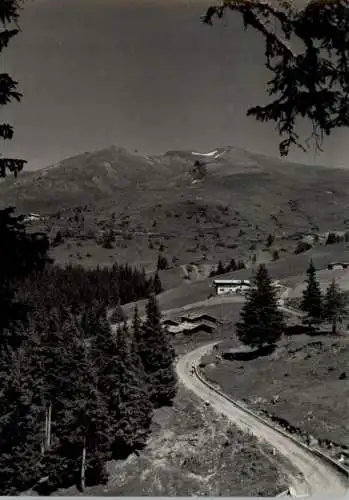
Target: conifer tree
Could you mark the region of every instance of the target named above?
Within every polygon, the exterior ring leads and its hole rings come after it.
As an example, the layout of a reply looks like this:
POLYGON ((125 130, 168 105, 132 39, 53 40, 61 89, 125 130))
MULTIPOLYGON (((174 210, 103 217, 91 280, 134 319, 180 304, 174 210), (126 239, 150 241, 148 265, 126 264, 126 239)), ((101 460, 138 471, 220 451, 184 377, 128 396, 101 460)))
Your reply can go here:
POLYGON ((51 375, 50 386, 52 393, 52 447, 45 457, 46 467, 46 472, 49 476, 48 488, 55 489, 59 486, 74 484, 81 486, 81 473, 83 453, 85 450, 86 460, 86 480, 92 477, 104 480, 104 463, 109 457, 110 445, 109 441, 110 431, 110 422, 105 405, 97 386, 97 376, 87 350, 87 343, 78 325, 77 319, 71 317, 65 320, 56 348, 56 361, 59 365, 60 379, 51 375), (58 361, 58 354, 61 354, 61 361, 58 361))
POLYGON ((347 307, 344 296, 339 287, 334 279, 333 279, 327 289, 326 294, 324 298, 323 311, 323 315, 324 319, 330 322, 332 326, 332 334, 336 335, 337 331, 338 323, 341 323, 343 319, 347 312, 347 307))
POLYGON ((16 280, 22 279, 35 270, 42 270, 50 260, 47 256, 49 245, 47 237, 38 233, 28 234, 22 220, 22 216, 13 216, 14 208, 12 207, 0 211, 0 308, 1 312, 0 319, 0 335, 4 328, 8 327, 18 320, 23 321, 26 316, 26 308, 21 304, 15 301, 16 280))
POLYGON ((217 267, 217 272, 216 270, 217 275, 220 275, 225 273, 225 269, 223 265, 221 260, 219 260, 217 267))
POLYGON ((151 423, 152 409, 148 394, 144 375, 137 351, 133 350, 132 335, 128 330, 126 324, 118 326, 116 336, 113 335, 105 313, 99 317, 92 350, 94 362, 98 371, 99 389, 102 393, 110 417, 112 442, 111 447, 114 458, 122 458, 144 444, 151 423))
POLYGON ((130 352, 132 365, 136 372, 138 377, 142 382, 142 387, 146 390, 148 399, 149 399, 149 392, 147 383, 147 379, 144 367, 142 362, 141 355, 140 344, 142 337, 142 323, 139 316, 137 304, 135 307, 133 319, 132 321, 131 332, 129 332, 128 337, 130 340, 130 352))
POLYGON ((151 399, 155 407, 170 404, 176 393, 176 377, 175 370, 173 365, 175 354, 168 338, 166 330, 161 326, 161 317, 157 301, 154 295, 151 295, 146 306, 146 320, 142 327, 142 333, 140 341, 140 352, 142 361, 148 381, 150 391, 151 399))
POLYGON ((117 430, 114 437, 114 456, 118 457, 122 457, 139 448, 144 446, 150 427, 152 415, 152 406, 149 395, 144 372, 137 353, 133 348, 132 335, 125 322, 123 326, 118 329, 116 341, 116 350, 118 354, 117 368, 118 374, 117 378, 118 382, 118 413, 115 415, 117 423, 117 430))
POLYGON ((273 345, 281 338, 284 327, 284 321, 282 312, 278 308, 277 300, 266 265, 261 264, 258 268, 254 279, 253 286, 247 295, 247 299, 242 309, 240 320, 236 325, 237 334, 240 341, 249 346, 259 348, 269 345, 273 345))
POLYGON ((35 382, 32 378, 28 368, 30 360, 24 348, 14 349, 8 346, 2 346, 0 356, 0 495, 16 495, 32 486, 40 478, 41 470, 41 443, 40 408, 34 404, 35 388, 35 382))
POLYGON ((314 266, 313 261, 311 260, 308 267, 307 272, 306 288, 303 292, 303 296, 301 304, 301 309, 306 315, 303 321, 308 327, 312 329, 316 325, 320 325, 323 313, 322 304, 322 298, 320 286, 316 278, 316 270, 314 266))
POLYGON ((110 318, 111 322, 114 323, 119 323, 125 320, 125 314, 123 310, 119 300, 115 307, 110 318))
POLYGON ((161 280, 160 280, 158 272, 156 272, 154 277, 153 284, 154 293, 157 295, 161 293, 163 290, 161 280))

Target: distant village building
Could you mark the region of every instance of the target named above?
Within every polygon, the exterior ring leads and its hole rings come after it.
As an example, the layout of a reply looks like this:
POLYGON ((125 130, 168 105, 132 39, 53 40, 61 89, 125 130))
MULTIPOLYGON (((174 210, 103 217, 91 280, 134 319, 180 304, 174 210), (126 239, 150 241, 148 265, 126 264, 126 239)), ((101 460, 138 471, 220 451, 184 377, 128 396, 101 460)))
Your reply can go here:
POLYGON ((24 222, 36 221, 40 221, 41 220, 41 216, 39 214, 33 213, 28 213, 24 218, 24 222))
POLYGON ((177 325, 171 325, 167 327, 169 333, 176 334, 194 334, 199 332, 203 332, 212 333, 215 331, 215 327, 212 325, 205 322, 194 323, 186 322, 182 322, 177 325))
POLYGON ((168 318, 162 320, 162 325, 166 327, 169 333, 173 334, 173 335, 182 333, 185 334, 192 334, 200 332, 212 333, 216 330, 217 324, 221 322, 215 317, 203 312, 204 313, 189 313, 180 317, 177 321, 173 319, 168 318))
POLYGON ((329 263, 328 266, 328 270, 334 270, 343 269, 347 269, 349 265, 349 263, 337 262, 333 263, 329 263))
POLYGON ((226 279, 217 279, 213 281, 213 285, 215 288, 217 295, 225 295, 241 293, 245 293, 250 290, 251 286, 250 280, 226 279))
POLYGON ((172 326, 178 326, 179 323, 177 321, 170 319, 164 319, 162 322, 163 325, 167 327, 172 326))
POLYGON ((220 321, 215 317, 209 314, 205 313, 188 313, 188 314, 181 316, 180 320, 184 322, 190 322, 192 323, 205 321, 214 324, 218 324, 220 321))

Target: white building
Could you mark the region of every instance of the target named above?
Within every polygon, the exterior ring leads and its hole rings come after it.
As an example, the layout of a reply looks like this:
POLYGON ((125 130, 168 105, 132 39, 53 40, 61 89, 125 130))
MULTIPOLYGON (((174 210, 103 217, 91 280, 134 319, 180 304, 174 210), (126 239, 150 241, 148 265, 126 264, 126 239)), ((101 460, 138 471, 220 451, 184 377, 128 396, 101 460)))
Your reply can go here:
POLYGON ((224 279, 218 279, 213 281, 213 286, 215 287, 217 295, 227 295, 231 294, 244 293, 251 289, 251 285, 250 280, 224 279))
POLYGON ((34 213, 30 213, 25 216, 24 218, 24 222, 37 221, 39 221, 41 218, 39 214, 34 213))

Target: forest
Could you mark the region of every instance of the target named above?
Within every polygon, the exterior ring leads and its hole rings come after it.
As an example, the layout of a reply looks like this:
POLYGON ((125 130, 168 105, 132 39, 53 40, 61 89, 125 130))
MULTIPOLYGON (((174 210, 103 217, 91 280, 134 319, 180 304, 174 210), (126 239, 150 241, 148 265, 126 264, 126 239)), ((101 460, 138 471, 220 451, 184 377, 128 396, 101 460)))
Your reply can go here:
POLYGON ((176 378, 174 368, 174 352, 162 323, 152 279, 147 279, 144 272, 127 265, 121 266, 115 263, 110 269, 98 268, 92 270, 71 266, 60 268, 48 257, 49 243, 45 234, 28 234, 21 220, 9 210, 4 212, 0 227, 1 247, 0 254, 0 311, 0 495, 14 495, 32 488, 41 494, 51 494, 58 489, 75 485, 82 492, 85 486, 107 482, 106 464, 108 460, 125 458, 145 446, 149 434, 154 409, 164 405, 170 405, 176 393, 176 378), (145 321, 141 322, 136 307, 132 324, 120 323, 114 331, 107 318, 107 309, 141 298, 148 298, 145 321))

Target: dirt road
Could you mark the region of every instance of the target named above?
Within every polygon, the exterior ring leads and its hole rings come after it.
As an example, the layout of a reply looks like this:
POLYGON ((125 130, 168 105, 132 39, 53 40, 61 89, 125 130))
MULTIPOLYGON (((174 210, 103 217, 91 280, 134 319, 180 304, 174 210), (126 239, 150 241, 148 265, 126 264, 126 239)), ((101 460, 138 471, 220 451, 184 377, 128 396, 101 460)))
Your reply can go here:
POLYGON ((253 433, 258 439, 266 441, 274 447, 291 462, 303 475, 303 479, 290 475, 289 471, 284 471, 288 474, 293 495, 299 497, 311 495, 329 495, 337 497, 344 496, 348 490, 348 482, 344 475, 312 453, 307 451, 275 429, 271 428, 209 388, 194 375, 190 374, 192 365, 197 365, 202 356, 211 350, 217 342, 215 342, 198 348, 182 357, 177 364, 177 371, 179 378, 188 389, 207 402, 218 412, 225 415, 238 426, 241 430, 253 433))

